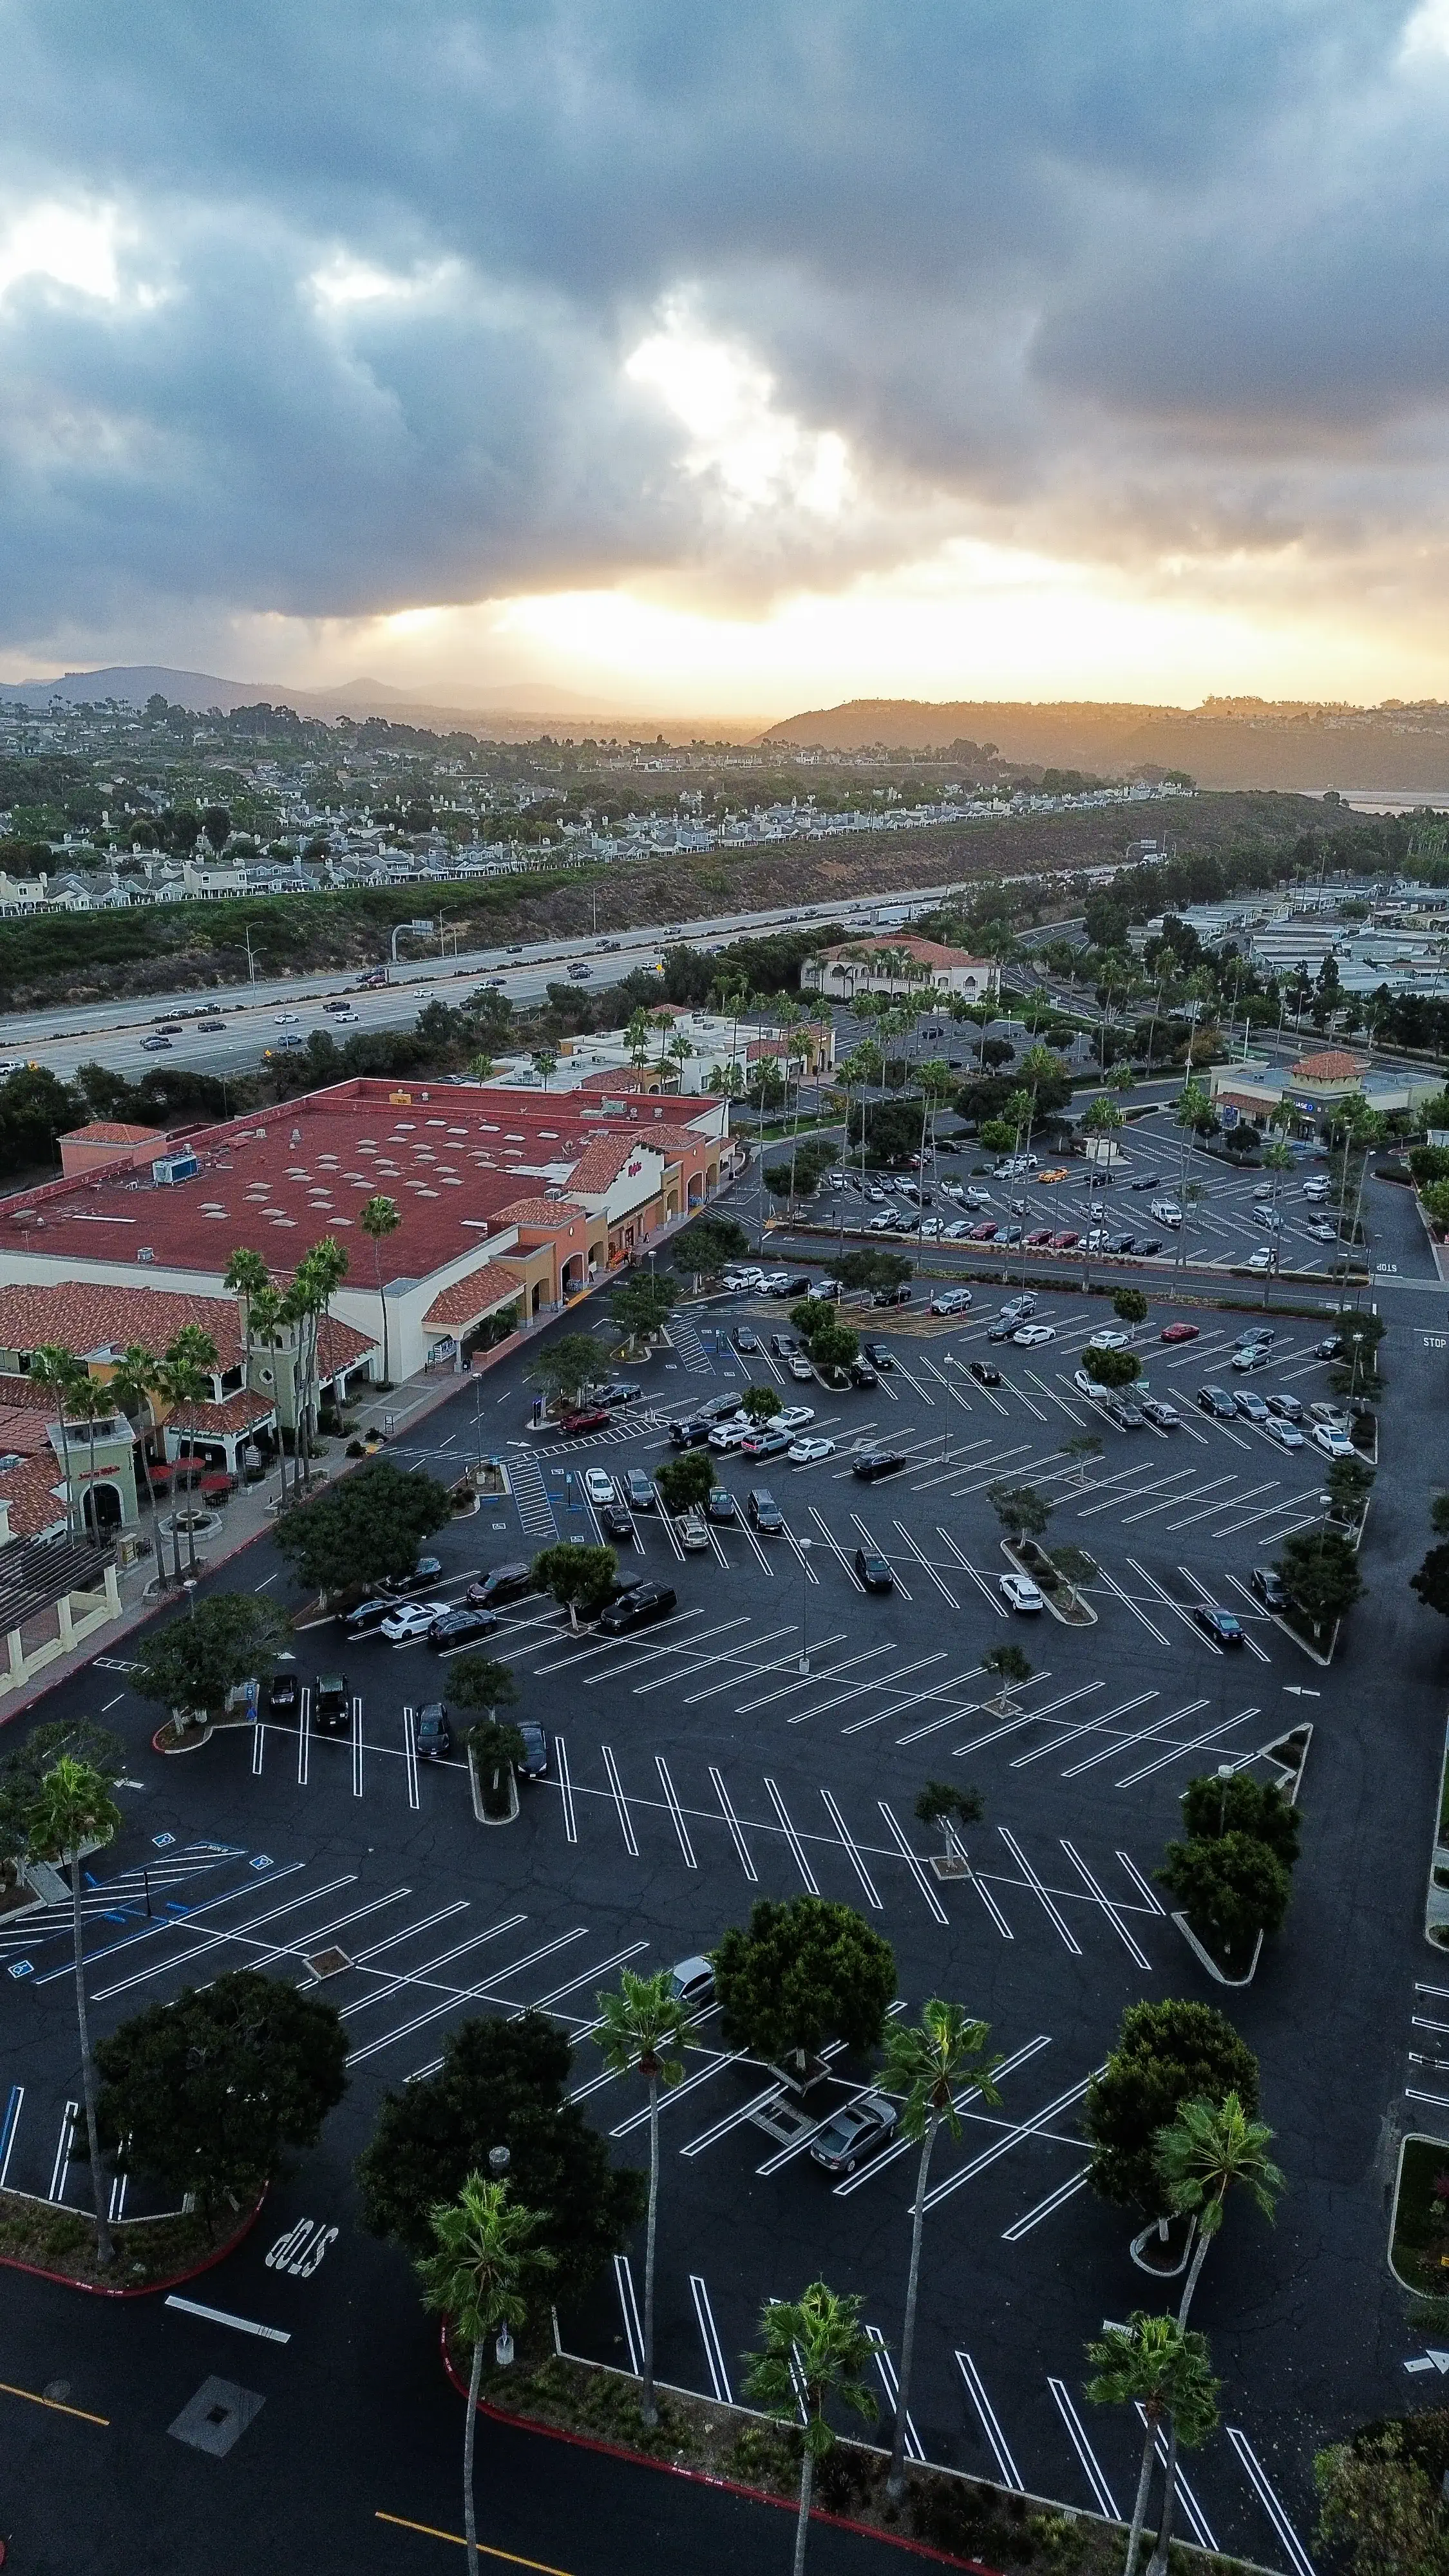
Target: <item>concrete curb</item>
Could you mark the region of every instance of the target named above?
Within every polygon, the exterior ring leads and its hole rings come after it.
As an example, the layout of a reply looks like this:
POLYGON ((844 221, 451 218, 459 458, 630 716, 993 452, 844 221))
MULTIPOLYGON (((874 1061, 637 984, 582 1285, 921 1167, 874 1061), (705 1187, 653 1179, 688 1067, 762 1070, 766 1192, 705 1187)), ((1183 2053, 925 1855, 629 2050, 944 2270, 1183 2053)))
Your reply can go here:
MULTIPOLYGON (((249 2235, 260 2216, 270 2186, 266 2187, 233 2236, 198 2264, 163 2280, 127 2288, 85 2281, 0 2253, 0 2268, 13 2269, 81 2294, 114 2300, 136 2299, 169 2292, 221 2265, 249 2235)), ((152 2221, 115 2222, 116 2231, 125 2225, 144 2226, 152 2221)))

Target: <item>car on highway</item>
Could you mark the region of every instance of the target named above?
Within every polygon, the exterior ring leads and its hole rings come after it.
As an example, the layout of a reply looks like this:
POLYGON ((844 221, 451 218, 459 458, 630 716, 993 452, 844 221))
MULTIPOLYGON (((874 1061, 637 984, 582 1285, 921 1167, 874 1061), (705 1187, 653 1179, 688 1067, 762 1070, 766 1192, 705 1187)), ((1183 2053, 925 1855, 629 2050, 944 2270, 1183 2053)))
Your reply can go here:
POLYGON ((673 1999, 691 2013, 699 2013, 712 2005, 715 1999, 715 1976, 712 1961, 702 1953, 679 1960, 669 1972, 669 1988, 673 1999))
POLYGON ((199 1033, 224 1033, 224 1022, 220 1019, 207 1018, 199 1020, 196 1024, 199 1033))
POLYGON ((1354 1444, 1348 1433, 1335 1425, 1319 1422, 1314 1424, 1311 1436, 1314 1446, 1330 1460, 1353 1458, 1356 1454, 1354 1444))
POLYGON ((1236 1419, 1236 1406, 1232 1393, 1213 1385, 1206 1385, 1198 1390, 1196 1400, 1200 1409, 1219 1421, 1231 1421, 1236 1419))
POLYGON ((618 1501, 599 1507, 598 1514, 599 1524, 606 1539, 624 1544, 631 1544, 633 1539, 633 1521, 630 1512, 618 1501))
POLYGON ((1038 1322, 1029 1322, 1015 1327, 1010 1337, 1017 1346, 1031 1348, 1052 1342, 1056 1337, 1055 1328, 1047 1324, 1038 1322))
POLYGON ((1038 1614, 1044 1607, 1044 1597, 1039 1586, 1029 1577, 1019 1572, 1009 1572, 998 1577, 999 1590, 1012 1609, 1023 1614, 1038 1614))
POLYGON ((1292 1421, 1270 1413, 1262 1426, 1265 1432, 1278 1446, 1290 1451, 1305 1447, 1305 1436, 1301 1429, 1292 1421))
POLYGON ((646 1581, 632 1585, 601 1611, 596 1624, 599 1631, 607 1635, 624 1635, 664 1617, 676 1607, 677 1596, 672 1587, 658 1582, 646 1581))
POLYGON ((437 1652, 450 1652, 471 1644, 495 1631, 500 1623, 492 1610, 465 1605, 445 1611, 434 1619, 428 1631, 428 1642, 437 1652))
POLYGON ((1001 1371, 993 1363, 977 1358, 969 1363, 968 1373, 979 1385, 989 1388, 998 1387, 1003 1383, 1001 1371))
POLYGON ((1204 1635, 1220 1647, 1242 1647, 1245 1641, 1241 1624, 1234 1614, 1209 1603, 1196 1603, 1192 1609, 1192 1617, 1204 1635))
POLYGON ((411 1643, 428 1636, 434 1622, 449 1612, 453 1605, 440 1599, 429 1602, 400 1604, 392 1608, 380 1624, 380 1634, 394 1645, 411 1643))
POLYGON ((284 1011, 274 1016, 274 1025, 279 1027, 296 1024, 299 1016, 296 1012, 284 1011))
POLYGON ((616 1489, 612 1475, 600 1468, 590 1468, 584 1476, 585 1490, 590 1503, 600 1506, 612 1503, 616 1500, 616 1489))
POLYGON ((788 1455, 792 1463, 803 1465, 817 1463, 835 1454, 835 1444, 833 1440, 820 1436, 807 1436, 796 1440, 789 1446, 788 1455))
POLYGON ((469 1583, 464 1597, 469 1607, 497 1607, 528 1595, 538 1589, 532 1563, 523 1559, 506 1562, 486 1571, 481 1577, 469 1583))
POLYGON ((849 2175, 894 2139, 899 2123, 899 2108, 887 2095, 871 2091, 844 2106, 821 2126, 809 2147, 810 2158, 831 2175, 849 2175))
POLYGON ((895 1579, 889 1560, 879 1551, 867 1546, 858 1546, 855 1552, 854 1570, 863 1589, 868 1593, 881 1595, 893 1592, 895 1579))
POLYGON ((430 1761, 450 1756, 453 1748, 453 1737, 446 1703, 440 1701, 426 1704, 421 1708, 415 1722, 415 1749, 420 1758, 430 1761))
POLYGON ((313 1727, 325 1733, 346 1731, 351 1722, 351 1699, 346 1675, 335 1672, 318 1676, 314 1685, 312 1709, 313 1727))
POLYGON ((148 1036, 140 1041, 141 1050, 149 1052, 171 1051, 171 1039, 160 1034, 148 1036))

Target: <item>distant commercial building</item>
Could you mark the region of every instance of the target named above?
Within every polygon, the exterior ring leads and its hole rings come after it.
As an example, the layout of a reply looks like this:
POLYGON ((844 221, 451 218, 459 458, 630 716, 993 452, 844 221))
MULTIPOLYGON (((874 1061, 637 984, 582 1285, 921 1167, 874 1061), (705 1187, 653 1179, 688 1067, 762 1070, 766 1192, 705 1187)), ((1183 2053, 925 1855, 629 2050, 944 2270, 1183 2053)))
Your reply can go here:
POLYGON ((806 960, 801 969, 801 990, 848 1004, 862 993, 883 994, 898 999, 914 994, 958 998, 975 1003, 996 999, 1000 989, 1000 963, 906 933, 886 933, 835 945, 806 960))
POLYGON ((1242 1120, 1262 1130, 1285 1104, 1292 1112, 1292 1126, 1299 1133, 1312 1133, 1347 1096, 1361 1094, 1371 1108, 1383 1114, 1408 1112, 1443 1090, 1442 1078, 1430 1073, 1393 1074, 1371 1071, 1366 1058, 1345 1050, 1328 1049, 1307 1056, 1286 1070, 1258 1058, 1212 1066, 1208 1079, 1214 1104, 1230 1125, 1242 1120))
MULTIPOLYGON (((834 1029, 828 1019, 802 1022, 790 1030, 753 1017, 695 1011, 662 1003, 650 1013, 649 1038, 635 1041, 624 1027, 562 1039, 558 1062, 547 1077, 549 1094, 587 1090, 603 1097, 664 1094, 700 1099, 741 1089, 764 1060, 788 1069, 791 1080, 829 1071, 835 1061, 834 1029)), ((508 1059, 485 1088, 542 1089, 543 1077, 532 1070, 527 1054, 508 1059)))

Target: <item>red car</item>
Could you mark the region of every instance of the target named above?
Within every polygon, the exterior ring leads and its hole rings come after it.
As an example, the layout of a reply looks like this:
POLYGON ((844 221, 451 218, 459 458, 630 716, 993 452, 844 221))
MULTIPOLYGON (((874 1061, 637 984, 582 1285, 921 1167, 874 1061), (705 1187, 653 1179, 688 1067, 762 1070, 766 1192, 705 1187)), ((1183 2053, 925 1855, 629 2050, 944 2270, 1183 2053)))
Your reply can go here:
POLYGON ((1048 1245, 1052 1242, 1051 1229, 1043 1228, 1032 1231, 1025 1236, 1024 1243, 1026 1248, 1040 1248, 1048 1245))
POLYGON ((1186 1343, 1198 1338, 1200 1329, 1196 1324, 1178 1321, 1170 1324, 1162 1329, 1159 1338, 1162 1343, 1173 1344, 1186 1343))
POLYGON ((558 1428, 567 1436, 579 1436, 608 1428, 613 1417, 607 1409, 600 1408, 578 1410, 562 1417, 558 1428))
POLYGON ((986 1242, 994 1239, 999 1229, 997 1221, 985 1220, 974 1226, 970 1231, 969 1239, 973 1241, 986 1242))
POLYGON ((1058 1251, 1066 1251, 1076 1248, 1080 1241, 1080 1236, 1076 1231, 1066 1230, 1052 1234, 1050 1241, 1051 1249, 1058 1251))

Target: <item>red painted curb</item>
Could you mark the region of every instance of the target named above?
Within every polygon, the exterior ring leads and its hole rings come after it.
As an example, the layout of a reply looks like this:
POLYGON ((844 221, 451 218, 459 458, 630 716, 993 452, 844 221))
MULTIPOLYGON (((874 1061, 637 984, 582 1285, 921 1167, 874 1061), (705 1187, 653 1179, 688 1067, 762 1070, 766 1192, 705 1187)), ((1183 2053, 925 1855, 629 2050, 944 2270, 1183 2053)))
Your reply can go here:
POLYGON ((201 2276, 221 2263, 245 2240, 258 2220, 267 2195, 266 2189, 235 2235, 203 2261, 180 2273, 163 2280, 126 2288, 90 2283, 0 2253, 0 2268, 12 2269, 79 2293, 115 2300, 133 2299, 167 2292, 201 2276))
MULTIPOLYGON (((593 2436, 573 2432, 534 2418, 492 2406, 480 2396, 477 2410, 499 2425, 521 2429, 633 2465, 654 2470, 798 2516, 798 2505, 791 2500, 717 2474, 677 2465, 593 2436)), ((1000 2576, 980 2561, 959 2558, 925 2543, 865 2525, 813 2504, 809 2518, 948 2567, 969 2570, 969 2576, 1000 2576)), ((467 2400, 468 2384, 456 2371, 449 2351, 446 2324, 439 2331, 444 2369, 455 2390, 467 2400)))

